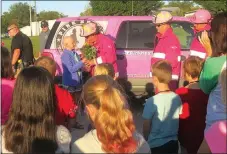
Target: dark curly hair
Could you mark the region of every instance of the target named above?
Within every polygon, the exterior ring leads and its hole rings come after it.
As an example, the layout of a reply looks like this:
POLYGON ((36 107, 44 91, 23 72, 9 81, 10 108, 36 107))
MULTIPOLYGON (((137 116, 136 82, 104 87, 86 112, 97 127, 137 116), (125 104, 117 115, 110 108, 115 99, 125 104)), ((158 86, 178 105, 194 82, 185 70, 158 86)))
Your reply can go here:
POLYGON ((55 111, 55 92, 53 79, 50 73, 46 70, 40 67, 33 66, 23 69, 20 73, 16 81, 14 90, 13 95, 13 100, 11 108, 9 114, 9 118, 3 130, 5 142, 5 148, 9 151, 16 153, 55 153, 57 146, 56 138, 55 111))

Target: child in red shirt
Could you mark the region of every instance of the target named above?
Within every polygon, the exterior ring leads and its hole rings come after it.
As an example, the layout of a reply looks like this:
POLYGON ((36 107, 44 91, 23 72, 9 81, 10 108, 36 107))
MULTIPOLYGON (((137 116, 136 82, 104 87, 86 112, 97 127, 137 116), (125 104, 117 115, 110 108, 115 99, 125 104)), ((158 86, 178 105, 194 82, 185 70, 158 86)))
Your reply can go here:
POLYGON ((181 98, 183 106, 182 114, 180 116, 179 127, 179 131, 178 138, 181 145, 188 153, 197 153, 198 150, 204 138, 205 122, 206 113, 208 100, 208 95, 207 95, 199 88, 198 79, 202 66, 203 60, 198 57, 192 56, 185 60, 183 67, 184 75, 185 80, 189 82, 189 84, 185 87, 180 88, 176 90, 176 92, 181 98))
MULTIPOLYGON (((70 93, 66 90, 61 88, 57 85, 55 85, 55 90, 57 103, 56 120, 56 124, 59 125, 63 125, 68 126, 69 119, 75 119, 76 115, 75 113, 77 108, 77 105, 75 104, 73 99, 70 93)), ((53 77, 55 76, 56 68, 56 64, 52 58, 44 56, 42 57, 41 57, 35 62, 35 66, 39 66, 44 68, 48 70, 53 76, 53 77)))

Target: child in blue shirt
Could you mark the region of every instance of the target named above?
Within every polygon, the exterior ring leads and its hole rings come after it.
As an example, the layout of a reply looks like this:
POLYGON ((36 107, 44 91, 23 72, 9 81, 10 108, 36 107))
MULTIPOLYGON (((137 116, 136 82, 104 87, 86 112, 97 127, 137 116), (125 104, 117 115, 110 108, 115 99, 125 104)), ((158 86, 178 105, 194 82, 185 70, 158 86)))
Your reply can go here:
POLYGON ((80 59, 80 56, 76 53, 75 48, 75 43, 72 37, 68 36, 66 36, 63 41, 64 49, 63 53, 61 57, 62 64, 63 70, 63 77, 62 79, 63 85, 68 91, 72 93, 76 91, 81 88, 83 83, 82 74, 82 68, 86 62, 86 58, 80 59))
POLYGON ((143 117, 144 121, 143 126, 143 133, 145 138, 148 142, 150 146, 152 153, 178 153, 178 138, 179 116, 181 112, 182 105, 180 97, 176 94, 170 90, 169 85, 168 85, 171 80, 172 72, 172 68, 169 62, 165 61, 166 60, 162 60, 155 63, 152 67, 152 82, 159 92, 155 96, 151 97, 146 101, 143 113, 143 117))

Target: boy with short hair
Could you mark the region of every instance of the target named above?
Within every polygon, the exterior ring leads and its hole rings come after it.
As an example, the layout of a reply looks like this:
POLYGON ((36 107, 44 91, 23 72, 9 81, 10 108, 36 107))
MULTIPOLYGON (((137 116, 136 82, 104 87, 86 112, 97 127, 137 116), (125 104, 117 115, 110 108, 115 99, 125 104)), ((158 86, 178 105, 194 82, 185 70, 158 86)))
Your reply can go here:
POLYGON ((184 61, 183 68, 183 72, 184 78, 188 83, 188 85, 184 87, 179 88, 175 91, 180 97, 182 101, 182 114, 180 115, 179 126, 178 137, 182 150, 186 150, 187 153, 197 153, 198 150, 203 140, 204 136, 204 132, 206 124, 205 123, 207 111, 208 95, 206 94, 200 89, 198 79, 199 81, 199 76, 201 71, 203 62, 204 62, 202 58, 200 58, 197 56, 190 56, 184 61))
POLYGON ((146 101, 143 113, 144 122, 143 125, 143 133, 145 138, 148 142, 150 146, 152 153, 178 153, 178 138, 179 116, 181 112, 182 103, 180 97, 176 94, 170 90, 169 85, 168 85, 172 78, 172 68, 169 62, 165 61, 166 60, 162 60, 155 63, 152 67, 152 82, 159 92, 155 96, 151 97, 146 101))

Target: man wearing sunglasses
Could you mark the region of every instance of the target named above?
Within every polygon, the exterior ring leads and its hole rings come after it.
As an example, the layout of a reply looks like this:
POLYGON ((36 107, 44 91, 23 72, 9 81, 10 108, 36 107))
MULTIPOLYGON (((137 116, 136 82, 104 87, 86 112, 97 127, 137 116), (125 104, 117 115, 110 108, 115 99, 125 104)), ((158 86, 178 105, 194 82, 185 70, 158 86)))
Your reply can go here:
POLYGON ((12 61, 12 66, 13 66, 15 70, 14 71, 18 70, 16 69, 27 67, 33 64, 34 60, 33 47, 32 43, 29 37, 20 31, 17 25, 16 24, 13 24, 9 25, 7 30, 9 35, 12 39, 11 45, 12 61), (18 61, 20 60, 23 62, 19 64, 18 61))
POLYGON ((47 21, 43 21, 42 20, 41 25, 42 30, 39 36, 40 42, 40 52, 39 56, 41 56, 41 54, 45 48, 46 42, 50 33, 49 26, 48 27, 48 22, 47 21))
POLYGON ((204 9, 200 9, 195 12, 195 13, 191 18, 190 16, 191 21, 194 25, 194 34, 195 34, 190 47, 190 55, 195 56, 197 56, 204 59, 208 56, 209 56, 206 51, 202 44, 200 43, 199 38, 201 38, 202 33, 203 31, 207 31, 209 35, 211 29, 210 22, 212 18, 212 17, 209 11, 204 9))
POLYGON ((175 90, 178 86, 179 77, 180 73, 180 62, 181 50, 180 43, 176 35, 175 35, 171 26, 170 23, 172 20, 172 16, 169 12, 165 11, 162 11, 155 17, 155 21, 154 21, 157 31, 157 33, 155 39, 155 45, 153 55, 151 59, 151 65, 152 65, 158 61, 164 59, 170 62, 172 67, 172 80, 170 86, 171 90, 175 90))

